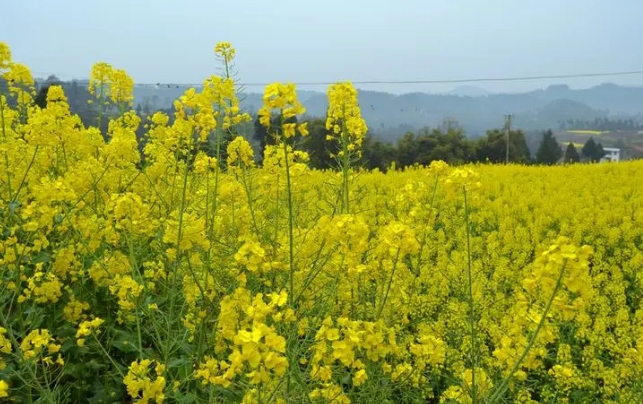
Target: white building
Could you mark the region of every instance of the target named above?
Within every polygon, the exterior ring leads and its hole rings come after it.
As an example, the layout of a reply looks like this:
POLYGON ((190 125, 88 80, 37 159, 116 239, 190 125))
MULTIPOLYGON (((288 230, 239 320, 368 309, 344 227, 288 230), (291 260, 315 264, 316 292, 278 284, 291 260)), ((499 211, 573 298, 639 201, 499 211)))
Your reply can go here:
POLYGON ((620 160, 620 149, 618 148, 614 148, 604 147, 603 150, 605 151, 605 155, 601 160, 601 162, 619 162, 620 160))

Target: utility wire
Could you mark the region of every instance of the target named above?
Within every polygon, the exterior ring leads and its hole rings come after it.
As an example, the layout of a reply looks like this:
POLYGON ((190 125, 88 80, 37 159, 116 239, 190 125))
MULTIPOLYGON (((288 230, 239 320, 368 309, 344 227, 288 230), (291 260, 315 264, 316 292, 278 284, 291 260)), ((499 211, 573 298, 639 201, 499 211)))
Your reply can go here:
MULTIPOLYGON (((630 71, 623 71, 600 73, 587 73, 567 74, 528 76, 504 77, 490 77, 459 79, 444 79, 422 80, 370 80, 350 81, 355 85, 381 84, 394 85, 419 84, 444 84, 463 83, 486 82, 501 82, 524 81, 554 79, 577 78, 598 77, 619 76, 643 74, 643 70, 634 70, 630 71)), ((203 83, 136 83, 136 85, 143 86, 177 86, 186 87, 201 86, 203 83)), ((298 82, 300 83, 293 83, 297 86, 318 86, 334 84, 336 82, 298 82)), ((248 87, 263 87, 271 83, 249 82, 251 83, 239 83, 240 85, 248 87)), ((55 75, 55 73, 45 72, 33 72, 36 74, 51 75, 55 75)), ((61 77, 73 77, 68 74, 61 77)), ((80 80, 88 80, 86 79, 77 79, 80 80)))
MULTIPOLYGON (((555 75, 532 76, 512 77, 482 78, 460 79, 432 80, 404 80, 400 81, 390 80, 356 81, 351 82, 354 84, 438 84, 459 83, 482 82, 513 81, 519 81, 568 78, 596 77, 609 76, 615 76, 643 74, 643 70, 638 70, 634 71, 627 71, 604 73, 587 73, 577 74, 555 75)), ((325 85, 335 84, 332 82, 305 82, 301 83, 294 83, 299 86, 325 85)), ((264 86, 268 83, 246 83, 245 86, 264 86)))

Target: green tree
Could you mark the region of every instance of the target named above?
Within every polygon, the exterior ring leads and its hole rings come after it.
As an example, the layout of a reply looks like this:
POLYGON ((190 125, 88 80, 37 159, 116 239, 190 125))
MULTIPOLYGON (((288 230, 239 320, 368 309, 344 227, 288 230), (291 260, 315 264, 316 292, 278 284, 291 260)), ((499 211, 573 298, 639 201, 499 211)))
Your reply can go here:
POLYGON ((376 168, 383 172, 386 172, 393 161, 397 163, 396 158, 397 151, 394 145, 388 142, 384 142, 367 134, 362 145, 362 163, 365 168, 371 170, 376 168))
POLYGON ((417 162, 423 165, 427 165, 436 160, 442 160, 452 165, 462 164, 471 161, 475 159, 475 149, 473 143, 467 139, 461 127, 451 125, 440 128, 430 129, 426 128, 421 130, 417 136, 418 150, 417 162))
POLYGON ((590 161, 592 161, 593 157, 596 153, 597 145, 592 136, 586 142, 582 148, 581 152, 583 156, 584 157, 590 161))
POLYGON ((536 162, 540 164, 552 165, 558 162, 563 155, 563 152, 554 135, 550 128, 549 130, 543 132, 542 140, 536 154, 536 162))
POLYGON ((419 147, 418 142, 413 132, 407 132, 403 137, 398 140, 397 145, 397 161, 400 167, 410 166, 417 162, 419 154, 419 147))
POLYGON ((41 108, 46 108, 47 102, 47 97, 49 89, 53 85, 60 85, 64 87, 62 82, 54 75, 50 75, 39 88, 37 93, 34 99, 34 103, 41 108))
POLYGON ((300 148, 308 153, 309 157, 309 163, 312 168, 322 169, 326 169, 335 167, 335 161, 331 155, 337 155, 337 144, 326 139, 328 132, 325 126, 325 119, 319 118, 312 118, 307 121, 309 134, 301 139, 300 148))
POLYGON ((570 142, 567 146, 564 156, 564 162, 566 163, 575 162, 579 162, 580 160, 580 156, 576 148, 573 143, 570 142))
POLYGON ((47 104, 47 99, 48 91, 50 86, 49 85, 45 85, 41 87, 40 87, 34 99, 34 103, 38 106, 43 109, 46 108, 47 104))
POLYGON ((599 161, 605 156, 605 152, 602 145, 594 141, 593 137, 590 137, 583 146, 582 150, 582 154, 587 160, 591 162, 595 162, 599 161))
POLYGON ((597 144, 595 156, 594 154, 595 161, 600 161, 606 154, 603 147, 601 143, 600 142, 597 144))
MULTIPOLYGON (((281 131, 282 127, 280 117, 278 114, 272 114, 271 121, 269 128, 261 124, 258 115, 254 121, 254 130, 252 138, 259 143, 260 153, 258 154, 260 161, 263 161, 264 152, 267 145, 275 145, 277 138, 281 136, 281 131)), ((293 117, 285 120, 284 123, 298 123, 297 117, 293 117)), ((296 143, 302 138, 298 133, 292 141, 292 143, 296 143)))
MULTIPOLYGON (((486 137, 480 138, 476 143, 476 157, 478 161, 483 162, 502 163, 506 161, 507 139, 507 135, 505 130, 496 129, 487 131, 486 137)), ((509 162, 523 164, 528 164, 531 160, 531 154, 527 144, 525 135, 522 130, 511 130, 509 133, 509 162)))
POLYGON ((263 153, 267 144, 274 144, 274 139, 270 138, 268 134, 268 128, 260 123, 259 116, 257 116, 254 121, 254 132, 252 138, 257 141, 259 145, 260 151, 259 155, 263 158, 263 153))

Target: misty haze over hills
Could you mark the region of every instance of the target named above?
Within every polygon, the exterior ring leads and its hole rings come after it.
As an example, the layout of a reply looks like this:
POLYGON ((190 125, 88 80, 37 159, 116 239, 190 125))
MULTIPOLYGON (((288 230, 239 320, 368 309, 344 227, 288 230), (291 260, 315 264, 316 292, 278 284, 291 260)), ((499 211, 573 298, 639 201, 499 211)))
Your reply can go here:
MULTIPOLYGON (((347 79, 362 88, 360 99, 364 115, 373 133, 396 134, 415 128, 439 125, 445 117, 456 119, 471 136, 503 125, 504 114, 515 114, 514 125, 526 130, 557 129, 560 120, 590 119, 599 116, 631 115, 636 120, 643 111, 643 89, 630 86, 643 86, 643 52, 638 51, 643 33, 643 0, 570 2, 551 0, 534 2, 461 0, 456 2, 406 1, 351 1, 329 0, 303 3, 293 0, 254 3, 195 0, 180 4, 170 0, 93 2, 68 0, 61 2, 5 1, 2 36, 12 50, 13 59, 30 67, 36 75, 58 74, 62 79, 85 78, 95 62, 103 61, 125 71, 138 83, 200 83, 222 65, 212 49, 218 42, 228 42, 236 49, 234 63, 240 76, 249 84, 245 105, 250 112, 259 109, 262 86, 251 84, 272 82, 321 83, 347 79), (533 91, 533 87, 565 82, 572 89, 559 85, 533 91), (438 94, 419 93, 426 90, 442 92, 438 94)), ((165 108, 186 89, 162 85, 155 91, 154 87, 136 87, 137 102, 165 108)), ((311 85, 298 92, 311 115, 324 115, 326 104, 324 85, 311 85)))
MULTIPOLYGON (((637 121, 643 121, 643 87, 627 87, 608 83, 585 89, 572 89, 565 85, 552 85, 546 88, 523 93, 507 94, 494 94, 474 86, 460 86, 445 94, 434 94, 414 92, 398 95, 382 92, 360 90, 359 98, 363 116, 372 133, 397 135, 427 126, 434 127, 439 125, 446 119, 455 119, 470 136, 480 135, 490 128, 497 128, 503 125, 505 114, 514 114, 514 126, 526 130, 558 129, 562 123, 572 120, 592 120, 598 117, 613 117, 632 118, 637 121)), ((186 88, 179 85, 161 85, 157 86, 136 86, 135 91, 135 103, 150 110, 169 108, 173 100, 182 94, 186 88)), ((307 109, 307 115, 324 116, 327 106, 326 93, 298 89, 298 96, 307 109)), ((254 114, 262 105, 262 95, 258 92, 246 92, 241 95, 243 109, 254 114)))

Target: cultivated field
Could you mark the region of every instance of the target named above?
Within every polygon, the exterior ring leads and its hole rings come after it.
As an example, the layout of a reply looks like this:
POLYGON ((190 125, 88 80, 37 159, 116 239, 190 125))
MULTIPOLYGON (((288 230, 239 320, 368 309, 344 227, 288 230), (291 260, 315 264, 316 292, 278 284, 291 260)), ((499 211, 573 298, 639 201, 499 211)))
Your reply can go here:
MULTIPOLYGON (((8 48, 0 43, 0 69, 14 82, 0 100, 0 278, 0 397, 17 402, 320 403, 505 403, 634 403, 643 400, 643 162, 548 167, 488 166, 449 167, 444 162, 385 174, 353 169, 365 131, 352 85, 343 82, 329 88, 329 141, 339 144, 338 172, 311 171, 293 141, 295 133, 306 135, 306 126, 285 121, 303 112, 293 86, 276 84, 266 87, 264 123, 278 110, 283 116, 278 143, 266 149, 262 167, 256 167, 251 147, 241 136, 224 145, 222 140, 236 124, 249 118, 239 110, 231 79, 209 77, 202 92, 190 91, 177 102, 175 120, 159 113, 144 123, 130 109, 132 83, 126 73, 100 63, 91 74, 99 119, 110 119, 107 141, 96 127, 85 128, 70 112, 61 88, 50 88, 45 109, 33 105, 28 70, 10 61, 8 48), (140 154, 135 129, 147 123, 147 143, 140 154), (205 143, 213 146, 209 155, 198 149, 205 143), (11 109, 7 97, 18 102, 11 109)), ((219 44, 216 50, 227 64, 235 55, 229 44, 219 44)))

